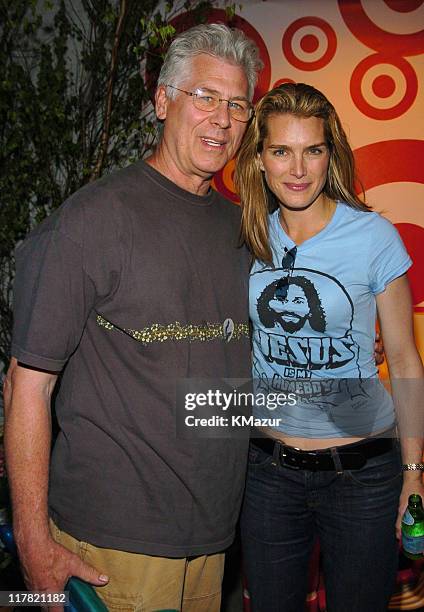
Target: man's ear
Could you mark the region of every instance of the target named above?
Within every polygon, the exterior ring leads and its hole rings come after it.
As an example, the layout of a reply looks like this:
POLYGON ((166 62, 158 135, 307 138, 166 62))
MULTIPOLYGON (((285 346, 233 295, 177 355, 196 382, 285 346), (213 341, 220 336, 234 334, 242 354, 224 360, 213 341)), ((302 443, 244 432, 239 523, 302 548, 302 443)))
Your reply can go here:
POLYGON ((155 93, 155 109, 156 115, 159 120, 166 120, 168 102, 169 100, 166 94, 166 86, 160 85, 157 89, 155 93))

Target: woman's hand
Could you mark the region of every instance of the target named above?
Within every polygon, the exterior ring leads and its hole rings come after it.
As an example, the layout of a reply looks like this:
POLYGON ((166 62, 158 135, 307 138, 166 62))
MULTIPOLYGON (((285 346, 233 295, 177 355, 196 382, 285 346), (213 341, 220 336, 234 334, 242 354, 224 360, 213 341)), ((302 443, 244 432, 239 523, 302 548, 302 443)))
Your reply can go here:
POLYGON ((401 540, 401 524, 404 513, 408 505, 408 499, 410 495, 415 494, 420 495, 424 503, 424 489, 422 471, 406 471, 404 474, 404 481, 399 501, 398 514, 396 524, 396 535, 397 539, 401 540))

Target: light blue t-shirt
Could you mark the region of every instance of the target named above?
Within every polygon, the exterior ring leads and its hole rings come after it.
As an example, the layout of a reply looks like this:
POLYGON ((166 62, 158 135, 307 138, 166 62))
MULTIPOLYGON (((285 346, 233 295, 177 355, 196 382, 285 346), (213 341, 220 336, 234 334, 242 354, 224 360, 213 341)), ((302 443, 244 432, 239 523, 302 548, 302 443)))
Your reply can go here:
POLYGON ((390 222, 376 213, 355 210, 339 202, 332 218, 324 229, 298 246, 293 260, 295 244, 281 227, 278 210, 269 217, 269 232, 274 268, 257 261, 253 265, 250 278, 250 315, 253 326, 253 375, 257 396, 280 394, 282 404, 271 410, 260 400, 254 408, 254 416, 262 418, 273 418, 272 426, 288 435, 311 437, 365 436, 390 427, 394 421, 393 401, 379 381, 374 356, 376 305, 375 296, 386 288, 387 284, 406 272, 412 262, 397 231, 390 222), (284 404, 284 394, 294 394, 295 398, 284 404))

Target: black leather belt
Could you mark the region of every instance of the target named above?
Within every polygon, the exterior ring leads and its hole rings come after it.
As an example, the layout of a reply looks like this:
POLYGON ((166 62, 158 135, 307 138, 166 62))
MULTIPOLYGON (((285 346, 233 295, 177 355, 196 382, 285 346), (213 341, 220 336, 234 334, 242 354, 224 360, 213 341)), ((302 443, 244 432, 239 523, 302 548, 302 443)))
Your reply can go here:
POLYGON ((312 471, 327 470, 334 470, 338 469, 335 461, 338 456, 342 468, 346 470, 359 469, 365 465, 368 459, 378 456, 390 450, 394 447, 395 441, 392 437, 376 438, 372 438, 351 444, 319 450, 308 451, 289 446, 279 441, 266 437, 260 438, 252 438, 251 443, 268 454, 274 456, 275 446, 279 447, 277 451, 281 464, 293 469, 303 469, 312 471))

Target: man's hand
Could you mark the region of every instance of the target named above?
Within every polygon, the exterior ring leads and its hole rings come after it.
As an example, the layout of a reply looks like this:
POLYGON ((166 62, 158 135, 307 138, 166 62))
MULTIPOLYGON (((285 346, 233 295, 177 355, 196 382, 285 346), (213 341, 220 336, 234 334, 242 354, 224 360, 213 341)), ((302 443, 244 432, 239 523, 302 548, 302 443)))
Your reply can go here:
POLYGON ((380 332, 376 332, 374 348, 374 354, 375 362, 377 366, 381 365, 384 361, 385 357, 384 356, 384 347, 380 332))
MULTIPOLYGON (((30 545, 18 545, 18 549, 25 582, 29 590, 44 592, 62 592, 70 576, 75 576, 95 586, 105 585, 108 581, 108 577, 84 562, 76 555, 57 543, 50 537, 43 546, 36 545, 32 541, 30 545)), ((50 606, 46 609, 52 612, 63 612, 63 606, 50 606)))

